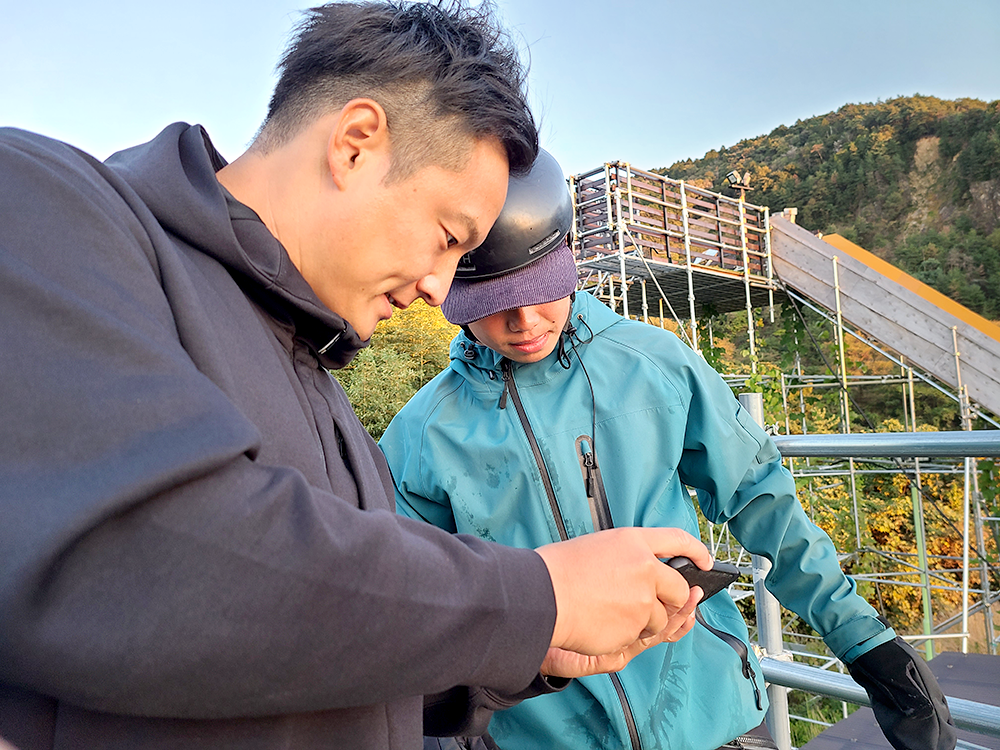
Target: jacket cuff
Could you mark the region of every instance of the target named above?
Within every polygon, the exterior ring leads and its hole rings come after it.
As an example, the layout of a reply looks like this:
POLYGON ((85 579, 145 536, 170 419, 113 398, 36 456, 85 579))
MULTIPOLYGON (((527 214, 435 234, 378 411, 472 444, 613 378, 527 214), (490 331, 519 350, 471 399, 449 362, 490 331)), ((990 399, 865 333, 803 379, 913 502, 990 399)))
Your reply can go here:
POLYGON ((881 644, 894 640, 896 636, 894 630, 890 627, 881 633, 863 642, 858 644, 847 651, 842 658, 845 663, 850 664, 854 662, 857 658, 870 651, 881 644))
POLYGON ((895 638, 895 633, 888 624, 875 617, 865 615, 853 618, 824 636, 824 641, 837 657, 846 663, 850 663, 859 656, 877 646, 895 638))
POLYGON ((562 691, 572 682, 572 678, 568 678, 555 676, 547 676, 539 673, 529 685, 523 690, 511 695, 503 696, 497 696, 498 700, 510 701, 509 705, 511 706, 524 700, 540 695, 558 692, 562 691))
POLYGON ((538 673, 530 685, 517 693, 509 694, 481 687, 459 686, 444 692, 424 697, 424 734, 428 736, 478 736, 485 733, 494 712, 510 708, 524 700, 540 695, 561 691, 573 681, 568 678, 546 677, 538 673))

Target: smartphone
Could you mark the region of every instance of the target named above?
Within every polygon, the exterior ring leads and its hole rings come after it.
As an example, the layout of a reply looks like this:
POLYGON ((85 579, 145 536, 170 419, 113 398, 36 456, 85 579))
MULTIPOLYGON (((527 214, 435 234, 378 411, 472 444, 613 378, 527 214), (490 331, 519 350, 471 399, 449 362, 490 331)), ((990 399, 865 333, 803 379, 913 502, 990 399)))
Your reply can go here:
POLYGON ((690 587, 699 586, 704 592, 702 602, 725 588, 739 577, 740 573, 737 567, 729 563, 721 562, 716 562, 712 569, 706 571, 699 568, 688 558, 679 556, 667 559, 666 564, 677 570, 685 579, 690 587))

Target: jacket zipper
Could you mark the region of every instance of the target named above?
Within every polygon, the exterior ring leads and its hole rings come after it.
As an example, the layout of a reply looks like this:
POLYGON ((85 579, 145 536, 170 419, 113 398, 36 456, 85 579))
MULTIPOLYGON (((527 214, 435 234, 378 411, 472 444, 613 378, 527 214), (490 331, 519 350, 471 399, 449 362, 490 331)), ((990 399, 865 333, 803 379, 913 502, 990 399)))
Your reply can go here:
POLYGON ((758 710, 763 710, 760 690, 750 663, 748 649, 745 643, 737 637, 709 625, 704 619, 699 609, 696 609, 696 620, 710 632, 731 646, 737 653, 741 661, 742 671, 743 676, 750 681, 754 693, 755 703, 758 710))
MULTIPOLYGON (((595 529, 613 528, 613 524, 606 492, 597 459, 596 453, 593 449, 592 439, 584 435, 577 439, 577 447, 584 473, 587 496, 595 522, 595 529)), ((711 633, 733 648, 741 662, 741 670, 744 677, 749 680, 753 689, 757 710, 762 710, 761 694, 749 660, 748 648, 739 638, 709 625, 704 619, 699 609, 696 609, 696 620, 711 633)), ((619 681, 614 684, 625 707, 627 702, 619 681)), ((626 709, 626 720, 630 727, 630 734, 633 730, 634 722, 630 712, 626 709)), ((633 740, 633 747, 637 746, 637 740, 633 740)))
MULTIPOLYGON (((519 395, 513 375, 511 361, 505 358, 501 362, 501 370, 504 386, 499 405, 501 409, 506 408, 508 395, 513 403, 530 445, 543 482, 558 531, 561 540, 568 540, 565 524, 557 503, 551 480, 519 395)), ((632 710, 618 674, 609 674, 610 678, 622 707, 633 750, 643 750, 632 710)), ((598 473, 594 480, 607 506, 603 485, 598 473)), ((605 517, 610 525, 610 513, 605 517)), ((592 457, 594 452, 588 452, 592 457)))
MULTIPOLYGON (((583 434, 577 439, 576 444, 584 474, 585 489, 594 522, 595 531, 613 528, 614 526, 606 493, 591 438, 583 434)), ((609 675, 620 702, 630 737, 633 750, 641 750, 641 741, 630 704, 619 676, 613 673, 609 675)))
POLYGON ((623 711, 633 750, 642 750, 640 738, 633 713, 619 676, 615 673, 611 673, 609 676, 618 696, 623 711))
POLYGON ((582 435, 577 439, 576 444, 584 477, 585 488, 595 530, 609 529, 614 527, 612 517, 595 451, 593 452, 592 439, 586 435, 582 435))
POLYGON ((559 535, 561 540, 568 540, 565 524, 557 502, 549 473, 545 465, 539 446, 531 428, 513 378, 511 362, 506 358, 501 361, 501 370, 504 383, 504 389, 501 396, 500 409, 506 408, 506 401, 509 392, 522 426, 525 432, 534 457, 537 464, 559 535))

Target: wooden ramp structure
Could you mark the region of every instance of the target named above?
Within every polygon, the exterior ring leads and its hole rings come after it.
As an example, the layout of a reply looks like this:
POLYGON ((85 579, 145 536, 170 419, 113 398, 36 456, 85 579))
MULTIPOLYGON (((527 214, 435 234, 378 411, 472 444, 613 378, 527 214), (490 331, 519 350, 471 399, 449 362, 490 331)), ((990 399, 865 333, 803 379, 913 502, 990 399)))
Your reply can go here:
MULTIPOLYGON (((580 275, 580 285, 626 316, 677 320, 681 337, 695 350, 700 350, 698 318, 746 308, 750 320, 755 308, 770 307, 789 293, 802 295, 906 360, 909 364, 995 415, 1000 415, 1000 327, 838 235, 820 238, 782 216, 771 217, 768 208, 617 162, 607 162, 603 167, 568 178, 574 200, 573 248, 580 275)), ((753 325, 748 327, 750 354, 755 352, 753 325)))
POLYGON ((919 368, 959 392, 965 387, 969 397, 994 414, 1000 414, 1000 327, 838 235, 816 236, 781 216, 775 216, 770 223, 771 249, 775 275, 786 285, 832 311, 839 311, 845 321, 902 355, 919 368))

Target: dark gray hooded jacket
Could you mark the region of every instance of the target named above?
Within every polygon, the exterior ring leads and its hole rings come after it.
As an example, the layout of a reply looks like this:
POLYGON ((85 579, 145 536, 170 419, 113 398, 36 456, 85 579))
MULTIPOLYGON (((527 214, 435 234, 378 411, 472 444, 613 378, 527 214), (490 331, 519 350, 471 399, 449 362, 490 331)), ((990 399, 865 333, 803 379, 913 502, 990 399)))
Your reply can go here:
POLYGON ((384 460, 326 369, 345 365, 363 344, 349 325, 322 305, 254 212, 226 197, 214 174, 224 163, 200 127, 177 123, 144 145, 118 153, 103 164, 66 145, 18 130, 0 130, 0 736, 22 748, 296 748, 420 748, 422 695, 470 684, 489 689, 459 689, 433 704, 455 730, 494 693, 514 694, 531 684, 547 647, 556 614, 551 585, 538 555, 440 531, 393 514, 392 485, 384 460))

